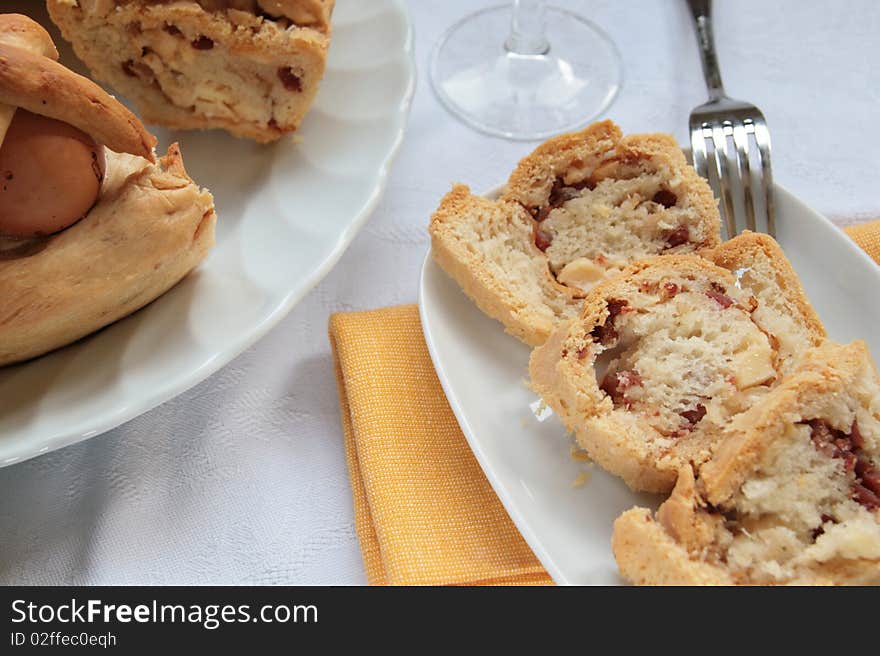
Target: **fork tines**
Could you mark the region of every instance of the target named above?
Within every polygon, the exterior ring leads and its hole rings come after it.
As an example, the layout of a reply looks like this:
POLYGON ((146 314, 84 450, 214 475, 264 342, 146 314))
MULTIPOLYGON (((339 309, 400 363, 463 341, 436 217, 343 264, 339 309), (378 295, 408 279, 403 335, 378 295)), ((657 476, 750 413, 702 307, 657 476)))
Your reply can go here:
POLYGON ((694 167, 700 175, 708 180, 721 204, 720 208, 728 239, 746 228, 753 231, 765 231, 775 237, 775 231, 772 177, 770 161, 770 136, 763 117, 758 108, 733 101, 737 106, 728 107, 704 105, 693 112, 690 125, 694 167), (757 165, 758 184, 754 185, 753 157, 757 165), (763 226, 758 227, 759 216, 764 217, 763 226), (744 217, 744 221, 738 221, 736 217, 744 217))

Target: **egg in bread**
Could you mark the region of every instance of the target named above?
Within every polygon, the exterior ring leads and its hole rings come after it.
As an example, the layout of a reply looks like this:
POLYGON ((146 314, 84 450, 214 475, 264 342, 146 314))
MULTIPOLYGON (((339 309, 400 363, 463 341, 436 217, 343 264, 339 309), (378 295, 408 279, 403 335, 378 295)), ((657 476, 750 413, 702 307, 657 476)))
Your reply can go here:
POLYGON ((92 82, 60 65, 48 34, 30 19, 17 15, 0 15, 0 262, 0 367, 33 358, 75 341, 143 307, 173 287, 206 257, 214 242, 215 214, 211 194, 194 183, 186 172, 178 144, 172 144, 162 158, 156 158, 153 148, 156 141, 132 113, 92 82))

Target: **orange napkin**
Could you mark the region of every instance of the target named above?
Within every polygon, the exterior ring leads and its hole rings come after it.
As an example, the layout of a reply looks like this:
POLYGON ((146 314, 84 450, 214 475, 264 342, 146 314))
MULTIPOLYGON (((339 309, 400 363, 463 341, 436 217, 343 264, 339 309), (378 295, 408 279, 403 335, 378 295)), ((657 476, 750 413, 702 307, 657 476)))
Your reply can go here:
POLYGON ((475 459, 446 400, 424 342, 417 306, 409 305, 373 311, 338 313, 330 318, 330 338, 334 356, 357 528, 368 578, 371 584, 548 584, 552 582, 510 520, 475 459))
POLYGON ((880 220, 846 227, 844 231, 880 265, 880 220))
MULTIPOLYGON (((424 342, 417 307, 412 305, 370 311, 338 313, 330 317, 329 332, 334 358, 358 536, 369 581, 378 585, 444 584, 532 585, 553 583, 514 526, 477 463, 446 400, 424 342)), ((848 228, 846 232, 880 264, 880 221, 848 228)))

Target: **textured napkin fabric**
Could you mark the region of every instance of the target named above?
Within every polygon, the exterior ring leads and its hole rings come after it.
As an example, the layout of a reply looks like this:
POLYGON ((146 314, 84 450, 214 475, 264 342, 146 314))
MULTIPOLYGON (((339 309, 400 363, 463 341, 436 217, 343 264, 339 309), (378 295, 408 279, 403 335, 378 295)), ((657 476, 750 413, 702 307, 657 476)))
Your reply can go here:
MULTIPOLYGON (((517 531, 475 460, 448 404, 426 349, 416 305, 408 305, 373 311, 338 313, 331 316, 329 330, 334 357, 358 535, 369 582, 382 585, 431 584, 548 584, 553 583, 517 531)), ((846 232, 880 264, 880 221, 848 228, 846 232)))
POLYGON ((380 310, 334 314, 330 320, 330 338, 334 356, 358 535, 370 584, 406 585, 411 584, 548 584, 553 583, 514 526, 474 458, 448 404, 426 349, 416 305, 409 305, 380 310))
POLYGON ((845 228, 845 232, 880 265, 880 220, 866 223, 856 225, 845 228))

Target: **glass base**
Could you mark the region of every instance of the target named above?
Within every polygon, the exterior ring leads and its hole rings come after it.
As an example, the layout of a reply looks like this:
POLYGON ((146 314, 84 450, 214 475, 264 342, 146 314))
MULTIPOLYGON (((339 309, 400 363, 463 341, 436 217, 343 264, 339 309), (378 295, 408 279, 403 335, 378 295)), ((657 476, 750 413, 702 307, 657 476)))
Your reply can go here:
POLYGON ((552 7, 546 8, 546 33, 551 47, 545 54, 521 55, 507 50, 504 45, 511 28, 512 7, 508 5, 483 10, 467 16, 449 29, 435 47, 431 59, 431 81, 436 94, 446 108, 465 123, 487 134, 520 140, 537 140, 582 127, 606 110, 616 97, 623 81, 620 55, 610 38, 599 28, 589 21, 563 9, 552 7))

